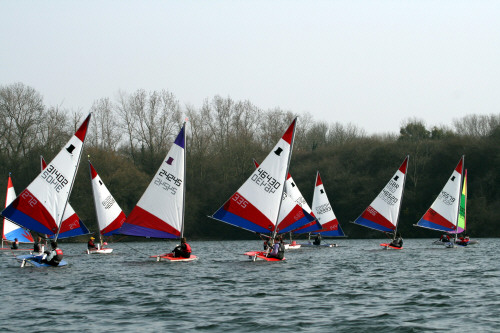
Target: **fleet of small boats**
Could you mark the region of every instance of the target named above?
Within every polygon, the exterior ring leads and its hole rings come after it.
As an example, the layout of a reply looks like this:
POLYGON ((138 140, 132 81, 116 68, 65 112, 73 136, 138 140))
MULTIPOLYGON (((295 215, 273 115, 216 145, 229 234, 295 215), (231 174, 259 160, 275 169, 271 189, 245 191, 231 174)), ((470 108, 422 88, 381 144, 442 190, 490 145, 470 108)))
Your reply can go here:
MULTIPOLYGON (((321 243, 322 237, 345 237, 328 198, 319 171, 317 172, 311 209, 289 173, 289 169, 297 121, 296 117, 283 135, 260 165, 255 162, 256 169, 241 186, 211 217, 216 220, 253 232, 265 240, 265 249, 243 253, 252 260, 283 261, 286 234, 290 236, 290 243, 285 245, 289 249, 304 247, 333 247, 337 245, 321 243), (309 243, 297 244, 292 235, 308 234, 309 243)), ((99 243, 97 249, 88 250, 87 253, 111 253, 113 249, 106 247, 103 238, 117 234, 150 238, 182 239, 184 232, 186 177, 186 123, 184 123, 171 148, 139 201, 127 217, 107 188, 89 159, 90 178, 97 220, 99 227, 99 243)), ((22 243, 33 243, 32 231, 54 240, 88 234, 88 230, 69 203, 69 199, 79 164, 91 115, 89 114, 78 130, 52 161, 48 164, 41 158, 42 171, 22 193, 16 197, 10 174, 8 180, 5 208, 2 212, 4 219, 2 234, 2 251, 4 241, 12 242, 16 239, 22 243)), ((458 245, 465 246, 474 242, 457 239, 457 235, 466 231, 467 172, 464 173, 464 157, 462 157, 443 189, 416 226, 440 231, 454 236, 453 241, 436 243, 452 247, 458 245)), ((399 168, 379 194, 353 223, 385 233, 390 236, 392 242, 379 244, 385 248, 402 249, 402 239, 399 244, 397 230, 405 185, 409 156, 407 156, 399 168)), ((150 256, 158 261, 162 260, 183 262, 196 260, 197 256, 192 254, 180 257, 169 252, 150 256)), ((54 267, 41 262, 38 254, 17 256, 23 267, 27 264, 38 267, 54 267)), ((67 265, 67 261, 62 261, 59 266, 67 265)))

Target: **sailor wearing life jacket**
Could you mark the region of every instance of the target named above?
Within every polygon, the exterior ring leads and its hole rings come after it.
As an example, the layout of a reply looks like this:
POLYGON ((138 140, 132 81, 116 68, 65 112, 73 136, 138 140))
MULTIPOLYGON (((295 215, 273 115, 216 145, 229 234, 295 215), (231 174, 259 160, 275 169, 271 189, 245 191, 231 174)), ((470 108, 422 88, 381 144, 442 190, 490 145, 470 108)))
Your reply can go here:
POLYGON ((174 253, 174 257, 180 257, 189 258, 191 255, 192 250, 191 249, 190 245, 186 242, 186 238, 182 236, 181 241, 181 245, 177 246, 172 252, 174 253))
POLYGON ((51 245, 52 249, 51 251, 45 251, 46 254, 47 252, 47 257, 42 260, 42 263, 46 263, 52 266, 58 266, 61 261, 62 261, 63 257, 63 250, 59 249, 56 241, 51 241, 51 245))

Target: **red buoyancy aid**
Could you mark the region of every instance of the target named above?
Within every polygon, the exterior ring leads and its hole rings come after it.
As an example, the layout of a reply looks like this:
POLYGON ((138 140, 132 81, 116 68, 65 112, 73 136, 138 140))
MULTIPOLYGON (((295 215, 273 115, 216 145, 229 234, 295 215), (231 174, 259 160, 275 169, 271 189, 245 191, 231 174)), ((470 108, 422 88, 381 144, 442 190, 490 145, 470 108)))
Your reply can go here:
POLYGON ((185 247, 185 252, 190 254, 192 252, 191 247, 188 243, 184 243, 185 247))
POLYGON ((52 261, 57 262, 55 263, 60 263, 62 261, 63 257, 63 251, 61 249, 57 248, 55 250, 56 254, 53 258, 52 261))

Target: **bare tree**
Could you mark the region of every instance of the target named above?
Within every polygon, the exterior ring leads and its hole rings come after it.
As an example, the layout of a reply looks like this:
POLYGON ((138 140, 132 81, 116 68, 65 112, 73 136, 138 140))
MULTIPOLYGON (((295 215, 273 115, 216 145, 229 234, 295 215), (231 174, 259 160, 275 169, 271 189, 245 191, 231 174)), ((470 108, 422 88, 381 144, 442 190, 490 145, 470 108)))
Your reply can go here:
POLYGON ((0 87, 0 128, 3 128, 0 132, 0 148, 8 157, 16 157, 25 156, 36 143, 38 130, 44 118, 44 108, 43 99, 39 93, 32 88, 20 83, 16 83, 9 86, 4 86, 0 87))
POLYGON ((111 102, 109 98, 103 98, 94 102, 91 108, 93 115, 93 121, 90 126, 92 130, 89 134, 89 144, 92 146, 107 150, 116 150, 117 147, 121 140, 122 136, 120 129, 115 120, 116 118, 116 113, 114 105, 111 102))

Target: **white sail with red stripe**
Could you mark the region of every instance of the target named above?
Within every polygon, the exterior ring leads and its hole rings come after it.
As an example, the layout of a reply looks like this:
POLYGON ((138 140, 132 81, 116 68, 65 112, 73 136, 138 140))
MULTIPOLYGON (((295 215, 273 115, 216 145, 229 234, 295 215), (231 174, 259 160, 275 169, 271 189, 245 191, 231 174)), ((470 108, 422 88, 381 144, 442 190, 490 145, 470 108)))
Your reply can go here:
POLYGON ((180 238, 183 232, 184 216, 185 174, 185 122, 175 141, 151 182, 139 201, 125 221, 119 231, 119 233, 128 235, 137 236, 159 238, 180 238))
MULTIPOLYGON (((15 224, 4 218, 3 220, 2 239, 2 244, 4 240, 11 241, 15 241, 16 237, 19 242, 26 243, 30 243, 34 242, 33 238, 29 231, 15 224)), ((16 196, 11 177, 11 174, 9 173, 7 188, 5 206, 6 208, 16 197, 16 196)))
POLYGON ((97 218, 98 223, 101 235, 105 236, 109 236, 117 233, 117 229, 121 227, 126 218, 125 214, 107 188, 89 160, 89 165, 92 189, 97 218))
POLYGON ((345 236, 345 235, 336 217, 327 195, 320 175, 319 171, 317 172, 316 183, 312 203, 313 211, 321 226, 321 230, 312 231, 313 234, 320 234, 326 236, 337 237, 341 237, 345 236))
POLYGON ((457 224, 460 201, 461 194, 460 196, 463 171, 464 159, 463 155, 458 164, 442 190, 431 206, 426 212, 416 225, 420 227, 453 233, 457 228, 457 224))
POLYGON ((61 225, 78 167, 91 115, 90 114, 64 147, 48 165, 14 201, 6 208, 2 211, 2 215, 13 222, 30 230, 45 234, 56 234, 56 238, 61 225))
POLYGON ((213 218, 232 225, 248 230, 260 233, 264 233, 283 232, 283 230, 277 230, 277 225, 284 192, 284 184, 286 180, 295 131, 296 120, 295 118, 289 127, 269 154, 237 191, 232 195, 228 201, 213 214, 213 218))
POLYGON ((409 156, 407 156, 400 167, 392 177, 384 188, 374 200, 353 223, 384 232, 395 232, 399 220, 399 216, 402 200, 409 156))

